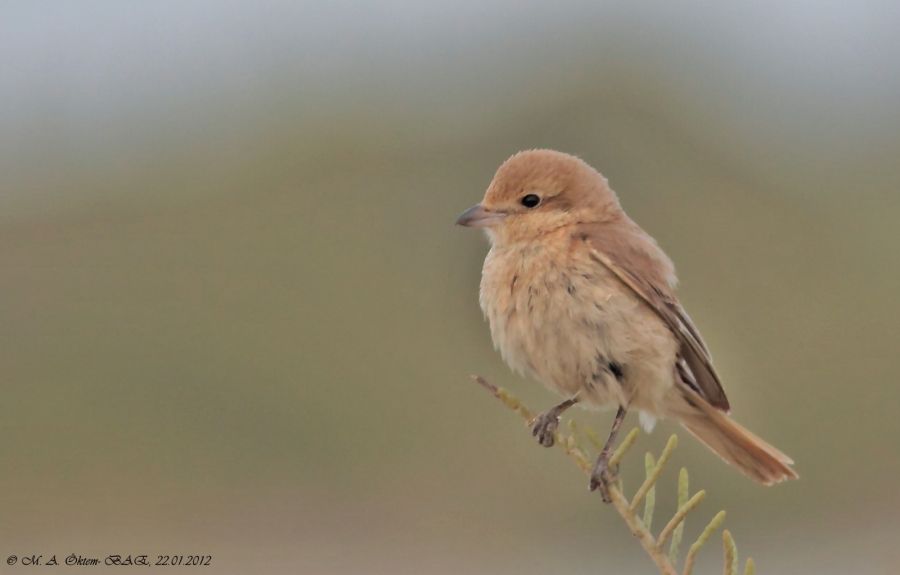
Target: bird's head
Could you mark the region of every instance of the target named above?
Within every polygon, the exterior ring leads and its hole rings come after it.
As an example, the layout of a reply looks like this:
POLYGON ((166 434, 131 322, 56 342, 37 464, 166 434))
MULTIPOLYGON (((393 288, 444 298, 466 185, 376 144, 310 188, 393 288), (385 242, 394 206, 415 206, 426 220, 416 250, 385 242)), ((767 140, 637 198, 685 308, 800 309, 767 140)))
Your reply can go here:
POLYGON ((505 243, 532 239, 565 226, 581 223, 615 220, 622 212, 617 198, 602 175, 579 158, 551 150, 530 150, 517 153, 501 165, 489 186, 481 203, 470 208, 460 215, 456 223, 468 227, 485 228, 493 243, 505 243))

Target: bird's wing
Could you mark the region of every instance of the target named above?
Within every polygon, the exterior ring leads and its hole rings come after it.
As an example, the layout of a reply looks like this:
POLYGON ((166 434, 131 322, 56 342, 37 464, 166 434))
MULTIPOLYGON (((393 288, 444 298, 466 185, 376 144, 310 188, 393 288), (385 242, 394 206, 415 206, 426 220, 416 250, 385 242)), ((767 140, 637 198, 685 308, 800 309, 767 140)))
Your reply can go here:
POLYGON ((652 239, 631 221, 626 221, 614 228, 602 224, 580 224, 575 238, 585 242, 593 259, 607 268, 654 310, 677 338, 680 344, 679 356, 690 370, 684 370, 684 365, 677 366, 685 382, 716 408, 726 412, 731 408, 719 378, 712 364, 711 356, 699 332, 675 296, 666 274, 671 265, 652 239))

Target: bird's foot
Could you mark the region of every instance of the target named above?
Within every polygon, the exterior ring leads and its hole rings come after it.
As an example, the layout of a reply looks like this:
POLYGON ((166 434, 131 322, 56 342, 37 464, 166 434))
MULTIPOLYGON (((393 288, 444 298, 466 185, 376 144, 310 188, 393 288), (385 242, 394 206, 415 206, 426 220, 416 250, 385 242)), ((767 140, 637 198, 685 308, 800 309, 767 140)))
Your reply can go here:
POLYGON ((555 434, 560 422, 558 411, 554 408, 536 416, 532 424, 532 433, 538 440, 540 444, 545 447, 553 447, 555 440, 555 434))
POLYGON ((599 490, 604 503, 611 503, 612 500, 609 489, 617 481, 617 469, 611 469, 609 465, 609 458, 608 454, 601 454, 594 466, 591 476, 589 487, 591 491, 599 490))

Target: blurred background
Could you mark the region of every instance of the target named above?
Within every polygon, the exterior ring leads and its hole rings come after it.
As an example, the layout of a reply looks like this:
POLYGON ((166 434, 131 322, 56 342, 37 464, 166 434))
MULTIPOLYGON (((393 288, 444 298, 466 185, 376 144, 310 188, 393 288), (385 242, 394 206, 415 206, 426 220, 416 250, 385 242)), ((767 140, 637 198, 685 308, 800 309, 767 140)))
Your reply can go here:
MULTIPOLYGON (((656 238, 679 266, 682 298, 710 345, 739 420, 793 456, 803 480, 771 489, 758 488, 685 436, 675 458, 710 495, 686 528, 686 542, 722 507, 742 553, 755 556, 760 573, 896 573, 900 568, 898 321, 900 314, 900 6, 891 1, 701 2, 209 2, 4 2, 0 23, 0 507, 0 554, 213 554, 213 573, 406 574, 653 573, 652 567, 617 516, 586 491, 586 478, 558 451, 540 450, 517 418, 467 379, 479 372, 543 410, 557 399, 536 384, 511 375, 493 349, 476 300, 485 237, 453 226, 457 213, 479 200, 497 165, 520 148, 550 147, 577 154, 605 173, 631 215, 656 238)), ((721 572, 720 544, 714 543, 696 573, 721 572)), ((638 449, 658 449, 675 426, 664 422, 638 449)), ((634 484, 643 465, 638 454, 625 463, 624 480, 634 484)), ((611 415, 582 413, 576 417, 605 431, 611 415)), ((672 495, 659 493, 660 510, 671 511, 672 495)), ((674 493, 674 466, 660 484, 674 493)))

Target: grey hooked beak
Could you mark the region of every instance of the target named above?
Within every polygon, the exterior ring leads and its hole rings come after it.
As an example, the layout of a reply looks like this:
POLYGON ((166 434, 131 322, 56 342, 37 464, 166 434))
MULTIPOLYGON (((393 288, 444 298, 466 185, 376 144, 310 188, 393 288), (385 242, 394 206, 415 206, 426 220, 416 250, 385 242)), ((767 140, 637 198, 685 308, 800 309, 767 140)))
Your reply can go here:
POLYGON ((500 222, 506 217, 505 213, 487 210, 478 203, 462 213, 456 221, 456 224, 467 227, 482 228, 489 227, 500 222))

